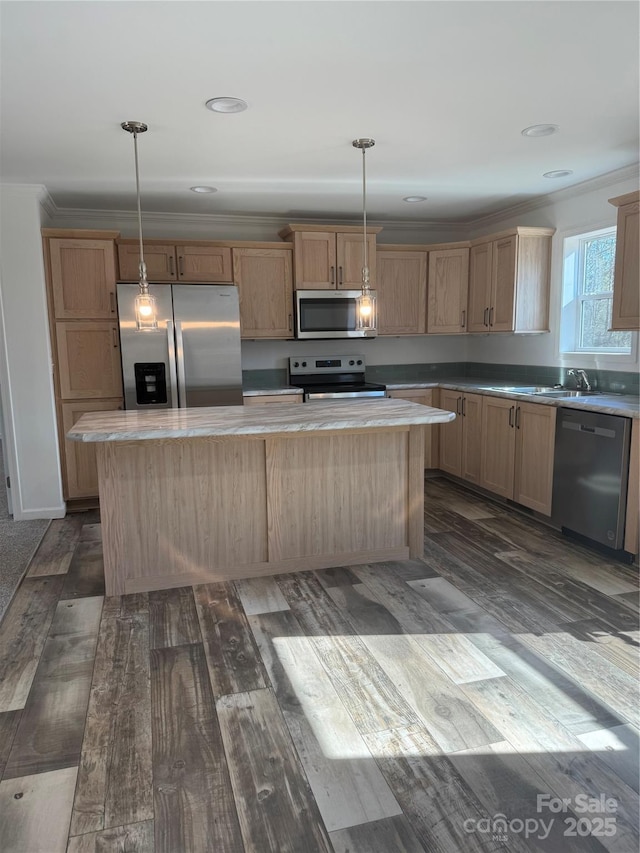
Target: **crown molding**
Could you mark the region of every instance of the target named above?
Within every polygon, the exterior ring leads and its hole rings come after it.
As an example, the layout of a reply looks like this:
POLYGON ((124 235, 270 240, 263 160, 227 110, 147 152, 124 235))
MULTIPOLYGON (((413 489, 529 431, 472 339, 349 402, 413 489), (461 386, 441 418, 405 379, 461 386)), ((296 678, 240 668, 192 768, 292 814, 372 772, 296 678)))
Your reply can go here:
MULTIPOLYGON (((460 232, 461 238, 466 239, 471 230, 488 226, 508 218, 516 219, 525 214, 552 204, 632 179, 638 179, 640 172, 640 162, 553 192, 542 195, 488 214, 468 219, 448 220, 400 220, 369 217, 370 224, 383 227, 387 233, 395 231, 422 230, 432 233, 443 232, 460 232)), ((164 225, 178 222, 182 225, 201 229, 207 226, 239 226, 268 227, 278 230, 292 221, 303 224, 331 224, 360 225, 362 220, 358 218, 342 219, 338 217, 304 217, 297 215, 265 214, 179 213, 143 211, 144 221, 149 225, 164 225)), ((111 220, 120 226, 127 224, 137 231, 137 212, 129 210, 108 210, 58 207, 44 186, 20 185, 24 190, 33 192, 37 189, 42 192, 41 204, 57 227, 64 227, 69 222, 77 223, 80 218, 89 228, 92 222, 111 220)))
POLYGON ((465 221, 465 228, 475 228, 490 225, 508 218, 513 218, 560 201, 569 199, 628 180, 634 179, 638 180, 640 175, 640 163, 635 163, 628 166, 556 191, 542 195, 521 203, 504 208, 496 212, 465 221))

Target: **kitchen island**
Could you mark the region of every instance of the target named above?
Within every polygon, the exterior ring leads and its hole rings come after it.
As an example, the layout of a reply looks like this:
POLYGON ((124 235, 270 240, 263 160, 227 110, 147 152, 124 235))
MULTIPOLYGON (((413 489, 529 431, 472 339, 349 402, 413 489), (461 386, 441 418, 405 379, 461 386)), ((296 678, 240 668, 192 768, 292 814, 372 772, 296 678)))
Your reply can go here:
POLYGON ((269 407, 228 407, 91 413, 83 415, 67 434, 69 440, 96 442, 105 575, 107 596, 294 571, 412 558, 423 554, 423 425, 454 420, 454 413, 401 400, 383 399, 269 407))

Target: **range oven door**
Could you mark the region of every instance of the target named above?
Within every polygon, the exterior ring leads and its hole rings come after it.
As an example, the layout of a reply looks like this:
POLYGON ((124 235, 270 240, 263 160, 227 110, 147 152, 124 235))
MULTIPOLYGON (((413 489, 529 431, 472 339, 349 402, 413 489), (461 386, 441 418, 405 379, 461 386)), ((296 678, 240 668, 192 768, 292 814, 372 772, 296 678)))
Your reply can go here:
POLYGON ((316 339, 359 338, 376 336, 376 331, 361 331, 356 329, 356 299, 360 294, 360 290, 299 290, 295 292, 296 315, 296 338, 301 339, 316 339))

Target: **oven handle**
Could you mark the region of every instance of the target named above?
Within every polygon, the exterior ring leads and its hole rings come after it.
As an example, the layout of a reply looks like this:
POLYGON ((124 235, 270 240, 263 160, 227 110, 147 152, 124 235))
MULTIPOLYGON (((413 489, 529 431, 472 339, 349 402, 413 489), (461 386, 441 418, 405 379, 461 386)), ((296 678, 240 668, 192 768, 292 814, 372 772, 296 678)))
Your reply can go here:
POLYGON ((365 392, 317 392, 319 393, 309 392, 305 393, 304 397, 304 401, 313 401, 333 399, 373 398, 377 398, 382 399, 386 397, 386 392, 382 391, 367 391, 365 392))

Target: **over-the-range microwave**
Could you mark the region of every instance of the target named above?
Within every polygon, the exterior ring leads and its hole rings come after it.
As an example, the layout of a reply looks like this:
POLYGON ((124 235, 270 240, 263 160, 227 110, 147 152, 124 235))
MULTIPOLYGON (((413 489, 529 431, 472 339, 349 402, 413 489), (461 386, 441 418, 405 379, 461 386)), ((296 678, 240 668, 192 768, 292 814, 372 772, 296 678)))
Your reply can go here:
POLYGON ((378 333, 374 330, 365 331, 356 329, 356 300, 361 293, 361 290, 296 290, 295 295, 296 327, 296 338, 301 339, 321 339, 374 337, 378 333))

